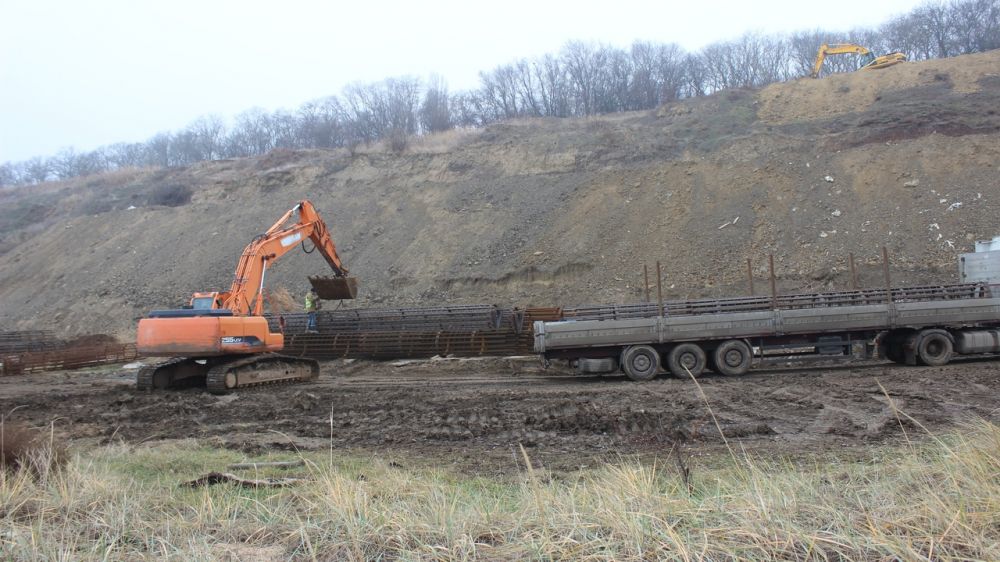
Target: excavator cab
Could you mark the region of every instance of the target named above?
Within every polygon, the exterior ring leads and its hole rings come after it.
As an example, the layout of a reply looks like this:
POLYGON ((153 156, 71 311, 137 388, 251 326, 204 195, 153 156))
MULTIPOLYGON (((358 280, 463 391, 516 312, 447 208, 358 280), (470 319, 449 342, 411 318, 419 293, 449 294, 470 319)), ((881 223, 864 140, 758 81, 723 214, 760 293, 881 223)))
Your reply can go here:
POLYGON ((222 309, 223 307, 224 296, 218 292, 201 292, 197 293, 194 293, 190 302, 190 308, 194 310, 213 310, 222 309))

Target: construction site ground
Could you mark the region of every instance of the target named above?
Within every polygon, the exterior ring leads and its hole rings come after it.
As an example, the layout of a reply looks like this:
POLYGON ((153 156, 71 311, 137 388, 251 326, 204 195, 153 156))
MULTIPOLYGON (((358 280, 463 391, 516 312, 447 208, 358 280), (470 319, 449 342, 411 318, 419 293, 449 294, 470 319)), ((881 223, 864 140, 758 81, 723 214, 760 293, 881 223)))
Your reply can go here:
POLYGON ((50 423, 75 446, 117 442, 153 444, 192 438, 207 446, 237 449, 252 457, 276 451, 333 449, 340 454, 371 455, 401 463, 447 467, 474 474, 507 474, 523 463, 518 444, 523 445, 533 461, 553 471, 571 471, 624 457, 667 458, 675 444, 694 457, 726 450, 719 428, 731 446, 762 454, 871 456, 875 445, 922 439, 973 419, 1000 420, 1000 362, 987 358, 964 359, 940 368, 914 368, 879 362, 829 364, 818 367, 769 365, 738 379, 707 375, 695 383, 664 376, 647 383, 634 383, 620 376, 576 376, 557 366, 544 371, 536 358, 444 359, 393 362, 325 361, 318 382, 260 388, 217 397, 199 389, 171 392, 139 392, 134 387, 135 369, 116 367, 0 378, 0 398, 6 418, 43 426, 50 423))
MULTIPOLYGON (((194 291, 225 289, 242 248, 281 213, 304 198, 318 204, 361 291, 349 308, 486 304, 521 308, 636 303, 644 298, 644 266, 662 262, 664 299, 748 296, 747 258, 758 295, 768 294, 769 256, 774 256, 777 292, 839 291, 851 286, 848 257, 855 254, 862 288, 884 287, 881 248, 887 247, 893 286, 956 283, 959 254, 1000 233, 997 163, 1000 159, 1000 49, 980 54, 903 64, 875 72, 788 81, 757 90, 727 90, 645 111, 574 119, 524 119, 421 137, 399 154, 376 145, 348 149, 278 150, 257 158, 213 161, 162 169, 129 169, 67 181, 0 190, 0 325, 6 330, 49 330, 63 340, 103 333, 133 343, 137 322, 152 310, 182 306, 194 291)), ((943 368, 905 368, 887 364, 761 370, 740 379, 705 377, 705 402, 693 382, 667 378, 640 385, 618 377, 572 377, 564 370, 541 371, 536 358, 409 362, 325 362, 319 382, 213 396, 200 390, 150 394, 134 390, 135 370, 116 367, 0 378, 0 414, 38 426, 51 423, 79 447, 111 442, 148 443, 193 438, 247 452, 295 448, 353 451, 486 472, 514 467, 519 444, 548 468, 569 470, 623 455, 665 456, 676 442, 694 451, 726 450, 711 412, 731 444, 798 455, 844 449, 865 456, 876 445, 939 432, 975 416, 996 420, 1000 362, 965 360, 943 368)), ((327 275, 330 268, 317 256, 295 251, 268 273, 268 312, 299 311, 309 275, 327 275), (288 295, 288 306, 276 306, 278 292, 288 295)))

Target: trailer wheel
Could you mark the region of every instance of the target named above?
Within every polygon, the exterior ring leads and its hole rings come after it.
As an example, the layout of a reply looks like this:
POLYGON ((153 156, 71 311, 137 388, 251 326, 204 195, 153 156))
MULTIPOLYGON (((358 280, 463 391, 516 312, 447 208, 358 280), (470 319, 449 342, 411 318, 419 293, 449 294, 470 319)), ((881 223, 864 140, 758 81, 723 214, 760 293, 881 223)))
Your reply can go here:
POLYGON ((675 376, 681 378, 686 377, 689 371, 691 376, 696 377, 700 376, 705 369, 707 360, 704 350, 696 344, 692 343, 683 343, 676 346, 668 353, 667 360, 669 371, 675 376))
POLYGON ((657 374, 660 366, 659 353, 652 347, 645 345, 627 347, 622 354, 621 359, 622 369, 629 378, 635 381, 647 381, 653 379, 657 374))
POLYGON ((923 363, 929 366, 942 366, 947 364, 951 359, 953 352, 953 345, 951 340, 946 333, 939 331, 930 331, 922 335, 916 350, 919 358, 923 363))
POLYGON ((714 369, 720 374, 730 376, 734 376, 746 374, 750 370, 752 359, 752 351, 748 345, 743 341, 739 340, 728 340, 719 345, 713 353, 713 361, 714 369))

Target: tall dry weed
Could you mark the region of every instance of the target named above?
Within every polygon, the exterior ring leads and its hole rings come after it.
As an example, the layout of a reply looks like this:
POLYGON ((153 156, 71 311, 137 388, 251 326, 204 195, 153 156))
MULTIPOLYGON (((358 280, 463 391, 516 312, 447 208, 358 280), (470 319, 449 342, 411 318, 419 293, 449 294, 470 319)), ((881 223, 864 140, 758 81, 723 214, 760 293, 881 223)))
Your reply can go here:
POLYGON ((15 474, 23 471, 31 474, 36 477, 46 477, 51 471, 60 469, 67 461, 66 449, 61 442, 55 438, 53 434, 29 427, 23 424, 0 421, 0 470, 15 474))

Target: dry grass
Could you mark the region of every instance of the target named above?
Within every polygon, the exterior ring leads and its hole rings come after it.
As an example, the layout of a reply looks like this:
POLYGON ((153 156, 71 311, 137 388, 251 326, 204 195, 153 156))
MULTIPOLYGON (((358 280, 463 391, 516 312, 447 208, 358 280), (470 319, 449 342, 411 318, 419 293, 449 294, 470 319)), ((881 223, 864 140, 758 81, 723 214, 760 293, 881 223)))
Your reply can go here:
POLYGON ((381 558, 428 559, 667 559, 690 560, 797 559, 837 560, 884 559, 1000 559, 1000 427, 982 422, 946 438, 932 440, 926 445, 877 450, 866 461, 829 459, 806 464, 736 454, 693 469, 689 489, 667 457, 661 466, 626 461, 597 470, 558 478, 534 467, 510 481, 461 476, 442 471, 410 470, 372 459, 342 459, 320 454, 306 456, 308 484, 285 490, 248 490, 227 486, 187 490, 177 484, 240 458, 234 452, 199 448, 194 443, 154 447, 110 446, 79 454, 64 471, 39 481, 22 475, 0 476, 0 558, 7 560, 67 559, 244 559, 363 560, 381 558))
POLYGON ((12 476, 24 473, 38 479, 44 479, 66 464, 68 458, 64 446, 50 433, 19 424, 0 421, 0 471, 12 476))
POLYGON ((419 154, 442 154, 451 152, 464 144, 472 141, 482 133, 482 129, 466 129, 457 128, 446 131, 418 136, 411 138, 408 149, 409 152, 419 154))
POLYGON ((457 128, 446 131, 406 137, 405 149, 400 150, 398 145, 394 148, 390 139, 378 141, 368 145, 360 145, 355 149, 355 154, 380 154, 391 153, 418 154, 443 154, 451 152, 464 144, 472 141, 482 133, 482 129, 468 129, 457 128))

